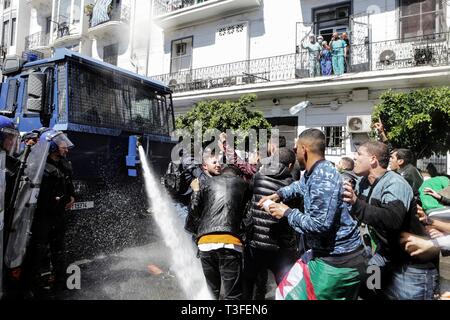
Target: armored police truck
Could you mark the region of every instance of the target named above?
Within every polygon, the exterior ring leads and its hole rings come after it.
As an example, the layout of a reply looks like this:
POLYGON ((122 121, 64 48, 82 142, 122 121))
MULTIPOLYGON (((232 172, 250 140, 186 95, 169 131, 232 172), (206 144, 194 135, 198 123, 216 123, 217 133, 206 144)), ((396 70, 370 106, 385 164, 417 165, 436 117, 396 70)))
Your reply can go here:
POLYGON ((140 175, 136 150, 136 136, 139 136, 155 173, 161 175, 169 162, 170 152, 173 145, 170 135, 174 127, 174 119, 171 90, 162 83, 65 49, 57 49, 51 58, 29 62, 15 57, 6 57, 2 68, 4 80, 1 86, 0 113, 13 119, 22 133, 43 127, 64 131, 75 146, 67 156, 73 165, 76 202, 73 209, 67 213, 66 244, 69 259, 73 261, 91 257, 97 254, 115 251, 128 246, 142 244, 150 241, 153 235, 152 221, 147 211, 148 205, 140 175))

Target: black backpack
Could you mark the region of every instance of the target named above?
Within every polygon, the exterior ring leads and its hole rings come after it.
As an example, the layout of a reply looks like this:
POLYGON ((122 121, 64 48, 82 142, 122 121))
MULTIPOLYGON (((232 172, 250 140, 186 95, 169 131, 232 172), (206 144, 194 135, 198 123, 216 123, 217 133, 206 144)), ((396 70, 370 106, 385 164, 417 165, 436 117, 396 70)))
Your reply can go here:
POLYGON ((179 164, 175 164, 174 162, 170 162, 163 178, 164 182, 164 185, 168 191, 174 194, 179 194, 183 192, 182 188, 186 187, 185 186, 185 183, 183 177, 183 167, 181 163, 179 164))

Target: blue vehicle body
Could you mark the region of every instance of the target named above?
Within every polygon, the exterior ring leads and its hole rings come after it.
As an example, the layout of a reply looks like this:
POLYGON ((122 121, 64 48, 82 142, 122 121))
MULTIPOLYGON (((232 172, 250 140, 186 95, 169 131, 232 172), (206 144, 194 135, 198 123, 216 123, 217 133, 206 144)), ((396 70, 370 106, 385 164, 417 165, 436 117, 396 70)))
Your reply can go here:
POLYGON ((171 90, 162 83, 93 59, 65 49, 57 49, 53 57, 27 63, 16 73, 10 75, 2 82, 0 98, 0 113, 14 119, 20 132, 24 133, 44 126, 64 131, 75 146, 69 155, 74 171, 74 180, 77 196, 75 208, 67 216, 67 249, 72 259, 81 259, 103 252, 113 251, 128 246, 146 242, 152 237, 153 229, 147 211, 148 205, 142 181, 139 177, 135 151, 132 146, 135 142, 135 136, 139 136, 155 172, 162 175, 170 160, 170 152, 173 146, 170 135, 174 125, 171 90), (30 94, 29 79, 32 74, 43 74, 45 81, 43 92, 43 109, 39 112, 32 112, 27 101, 34 98, 30 94))

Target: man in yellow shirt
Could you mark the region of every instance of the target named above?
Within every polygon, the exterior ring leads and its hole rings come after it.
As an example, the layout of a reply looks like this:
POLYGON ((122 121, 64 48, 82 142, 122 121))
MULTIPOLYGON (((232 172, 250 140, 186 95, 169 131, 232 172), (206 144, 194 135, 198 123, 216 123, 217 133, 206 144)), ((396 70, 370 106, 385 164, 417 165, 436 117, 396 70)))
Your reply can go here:
POLYGON ((218 300, 222 281, 224 286, 224 300, 238 300, 242 298, 242 285, 241 281, 243 244, 241 238, 242 230, 241 226, 246 204, 250 196, 247 184, 240 176, 239 168, 233 167, 228 167, 223 170, 221 175, 211 177, 202 181, 194 180, 191 186, 193 190, 191 209, 187 219, 187 230, 195 234, 203 270, 207 283, 214 296, 218 300))

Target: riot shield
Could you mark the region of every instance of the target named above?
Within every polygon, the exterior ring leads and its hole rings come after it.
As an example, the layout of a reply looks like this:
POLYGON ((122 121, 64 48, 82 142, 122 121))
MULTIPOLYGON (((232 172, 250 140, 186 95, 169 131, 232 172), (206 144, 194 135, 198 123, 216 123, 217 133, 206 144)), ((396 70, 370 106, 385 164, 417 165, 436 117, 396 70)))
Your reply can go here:
POLYGON ((49 149, 49 141, 40 141, 30 149, 31 151, 26 161, 26 166, 23 177, 21 179, 14 207, 14 213, 4 259, 7 267, 12 269, 22 265, 30 236, 30 232, 34 214, 36 207, 40 189, 40 185, 44 171, 49 149))
POLYGON ((6 153, 4 151, 0 151, 0 300, 3 295, 3 254, 4 250, 3 243, 4 217, 4 195, 6 187, 5 172, 6 153))

